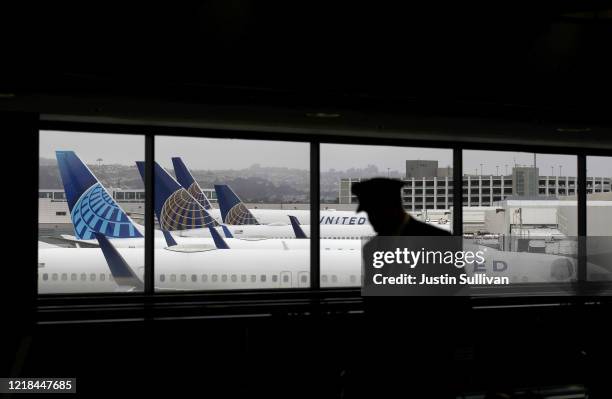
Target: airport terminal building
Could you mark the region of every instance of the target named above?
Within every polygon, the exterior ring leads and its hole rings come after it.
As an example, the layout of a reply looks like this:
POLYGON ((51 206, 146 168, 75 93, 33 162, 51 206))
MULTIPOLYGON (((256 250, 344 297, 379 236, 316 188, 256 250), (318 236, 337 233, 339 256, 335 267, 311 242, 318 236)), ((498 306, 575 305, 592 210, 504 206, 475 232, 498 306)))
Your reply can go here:
MULTIPOLYGON (((576 176, 540 176, 537 169, 531 166, 517 166, 512 168, 511 174, 497 176, 477 174, 464 174, 462 187, 463 203, 465 207, 489 207, 512 196, 517 197, 529 197, 558 198, 576 196, 576 176)), ((452 204, 453 191, 452 182, 452 168, 438 168, 438 161, 406 160, 405 185, 402 190, 402 196, 405 208, 410 211, 444 209, 449 209, 452 204)), ((340 179, 339 188, 339 204, 357 204, 357 198, 351 192, 351 188, 354 183, 361 181, 361 177, 340 179)), ((611 192, 611 178, 590 176, 587 179, 587 194, 611 192)))

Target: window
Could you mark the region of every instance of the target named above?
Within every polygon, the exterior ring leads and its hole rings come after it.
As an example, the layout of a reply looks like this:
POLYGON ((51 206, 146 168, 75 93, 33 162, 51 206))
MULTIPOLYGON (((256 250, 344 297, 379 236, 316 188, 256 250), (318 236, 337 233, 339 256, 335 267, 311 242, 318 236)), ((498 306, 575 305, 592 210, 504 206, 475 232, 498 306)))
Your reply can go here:
MULTIPOLYGON (((119 187, 127 189, 143 189, 143 184, 139 176, 135 162, 144 159, 144 136, 138 135, 57 131, 41 130, 39 136, 39 189, 40 197, 53 200, 40 201, 38 213, 39 261, 58 271, 53 271, 52 276, 60 276, 61 281, 67 281, 70 273, 70 293, 117 292, 111 284, 99 284, 107 280, 101 276, 111 272, 102 251, 81 250, 69 242, 61 239, 62 235, 68 234, 83 242, 84 248, 99 244, 94 234, 100 232, 108 238, 129 237, 142 240, 133 249, 122 251, 130 267, 136 270, 144 265, 144 240, 141 227, 128 216, 132 209, 114 201, 112 189, 119 187), (74 263, 77 258, 85 270, 77 280, 77 274, 66 271, 74 263), (65 258, 66 262, 46 262, 51 256, 65 258), (48 244, 58 245, 62 248, 52 248, 48 244)), ((66 293, 66 284, 52 285, 43 280, 38 286, 38 293, 66 293)))
MULTIPOLYGON (((156 179, 168 183, 155 185, 172 189, 156 196, 156 229, 165 228, 196 261, 187 262, 181 248, 154 257, 163 289, 245 289, 236 283, 250 283, 248 288, 309 287, 310 241, 295 239, 297 234, 310 235, 310 145, 305 142, 293 142, 216 138, 155 136, 156 179), (247 274, 240 274, 245 252, 254 266, 247 274), (202 274, 201 264, 222 273, 202 274), (296 216, 300 226, 291 226, 289 216, 296 216), (239 251, 222 251, 215 248, 222 245, 239 251)), ((578 270, 578 186, 583 183, 587 193, 587 281, 612 281, 611 259, 602 258, 598 248, 611 247, 610 237, 612 157, 588 156, 586 179, 578 180, 578 156, 504 151, 464 150, 460 187, 464 236, 470 243, 490 251, 507 267, 502 271, 515 283, 574 282, 582 270, 578 270)), ((136 162, 144 159, 144 135, 50 131, 41 131, 39 153, 39 263, 48 273, 40 273, 39 293, 61 293, 68 284, 52 284, 70 279, 75 292, 117 292, 106 258, 98 251, 79 251, 90 254, 82 273, 72 273, 50 261, 50 244, 63 246, 53 252, 65 254, 66 264, 72 266, 76 246, 58 238, 65 234, 75 235, 85 249, 98 243, 93 232, 104 231, 108 237, 131 236, 136 244, 118 251, 138 278, 144 282, 144 189, 136 162), (86 171, 87 186, 72 193, 76 183, 62 180, 86 171)), ((375 233, 365 213, 355 213, 358 201, 351 191, 355 183, 374 177, 390 177, 405 181, 400 193, 405 210, 414 218, 448 231, 453 227, 453 160, 449 142, 440 148, 321 143, 319 179, 320 239, 320 287, 361 285, 361 245, 375 233), (353 265, 340 271, 338 265, 353 265)))
POLYGON ((361 279, 338 278, 337 266, 346 262, 355 269, 348 272, 361 276, 361 251, 362 239, 367 240, 375 234, 365 212, 355 213, 358 205, 357 198, 352 195, 351 188, 346 182, 357 182, 376 177, 386 177, 402 180, 405 184, 397 195, 402 197, 404 209, 414 218, 444 230, 450 230, 452 225, 453 184, 452 161, 452 149, 422 148, 411 147, 331 144, 320 144, 320 199, 321 205, 320 252, 321 287, 337 286, 340 280, 348 286, 360 286, 361 279))
MULTIPOLYGON (((308 271, 310 266, 309 240, 295 240, 296 235, 288 216, 295 216, 308 236, 310 221, 310 143, 253 140, 166 136, 155 136, 155 161, 161 168, 156 169, 156 178, 168 189, 155 194, 160 203, 155 206, 158 224, 175 237, 181 236, 181 243, 208 246, 211 250, 192 253, 189 257, 200 260, 186 263, 180 253, 168 253, 163 262, 172 262, 173 257, 178 260, 172 265, 181 275, 181 282, 203 265, 214 263, 222 270, 227 270, 226 274, 212 275, 210 284, 201 289, 243 289, 235 283, 239 281, 239 269, 244 261, 243 253, 247 251, 253 265, 264 265, 271 271, 269 281, 278 282, 279 275, 285 268, 308 271), (214 228, 223 244, 214 243, 209 227, 214 228), (227 251, 215 249, 218 244, 240 251, 227 251), (232 237, 227 236, 220 223, 227 225, 232 237), (282 241, 277 237, 292 238, 282 241)), ((256 289, 259 282, 266 288, 266 275, 257 280, 258 271, 255 267, 250 288, 256 289)), ((125 200, 134 200, 135 191, 125 192, 125 200)), ((240 276, 240 282, 247 282, 247 274, 240 276)), ((155 264, 156 269, 166 264, 155 264)), ((190 289, 199 288, 193 284, 190 289)), ((179 290, 187 287, 175 287, 179 290)))
MULTIPOLYGON (((577 241, 574 229, 577 225, 577 198, 569 196, 559 188, 563 182, 577 175, 577 156, 571 155, 494 151, 483 151, 463 150, 463 172, 468 178, 464 185, 480 187, 476 196, 463 200, 463 231, 465 239, 464 245, 474 246, 474 250, 486 250, 484 270, 487 276, 508 277, 510 282, 530 283, 571 282, 577 279, 577 241), (500 181, 503 195, 493 195, 492 186, 482 184, 488 180, 500 181), (551 197, 544 192, 551 188, 555 194, 551 197), (544 194, 540 189, 543 184, 544 194)), ((466 269, 467 274, 476 272, 477 266, 466 269)))

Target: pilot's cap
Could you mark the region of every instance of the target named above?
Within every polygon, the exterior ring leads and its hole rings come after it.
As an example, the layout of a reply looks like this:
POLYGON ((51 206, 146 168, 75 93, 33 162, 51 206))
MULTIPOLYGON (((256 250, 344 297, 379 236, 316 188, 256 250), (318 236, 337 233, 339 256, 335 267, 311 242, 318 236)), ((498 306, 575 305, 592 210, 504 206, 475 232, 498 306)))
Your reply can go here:
POLYGON ((397 206, 402 204, 401 195, 401 189, 406 183, 400 180, 385 178, 374 178, 353 184, 351 189, 353 194, 357 196, 359 201, 357 212, 366 211, 378 207, 397 206))

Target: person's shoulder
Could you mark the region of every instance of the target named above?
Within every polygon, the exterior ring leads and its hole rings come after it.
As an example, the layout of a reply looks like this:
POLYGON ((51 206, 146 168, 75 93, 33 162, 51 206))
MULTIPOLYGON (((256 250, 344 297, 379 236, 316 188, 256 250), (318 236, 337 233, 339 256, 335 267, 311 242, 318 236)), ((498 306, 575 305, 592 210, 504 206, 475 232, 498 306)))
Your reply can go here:
POLYGON ((450 232, 440 229, 429 224, 415 219, 411 219, 410 222, 405 225, 402 231, 402 235, 408 235, 431 236, 451 236, 450 232))

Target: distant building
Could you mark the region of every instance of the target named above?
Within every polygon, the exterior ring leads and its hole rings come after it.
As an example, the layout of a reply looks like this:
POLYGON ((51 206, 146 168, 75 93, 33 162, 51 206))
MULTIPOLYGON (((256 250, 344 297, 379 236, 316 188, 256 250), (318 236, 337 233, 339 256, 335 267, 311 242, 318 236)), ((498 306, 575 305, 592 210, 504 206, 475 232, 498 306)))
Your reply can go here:
POLYGON ((512 170, 512 185, 513 195, 530 197, 537 196, 539 192, 538 187, 539 169, 536 167, 515 166, 512 170))
MULTIPOLYGON (((503 176, 465 174, 463 177, 462 194, 463 205, 469 207, 487 207, 509 198, 518 198, 522 197, 535 199, 539 197, 556 198, 576 195, 576 177, 564 176, 540 176, 536 178, 538 169, 531 167, 514 167, 511 175, 503 176)), ((404 180, 406 184, 402 190, 402 195, 404 207, 411 212, 422 209, 449 209, 452 204, 453 194, 452 168, 438 168, 436 164, 429 164, 436 161, 414 161, 418 163, 411 163, 412 168, 406 172, 420 175, 436 172, 435 176, 412 177, 404 180), (447 175, 440 176, 445 169, 447 175), (418 162, 424 162, 419 169, 418 162)), ((350 193, 352 184, 359 182, 362 178, 342 178, 339 185, 339 204, 357 204, 357 198, 350 193)), ((587 194, 611 192, 611 177, 587 177, 587 194)))
POLYGON ((405 179, 431 177, 437 176, 438 166, 438 161, 432 160, 406 160, 406 168, 405 179))

